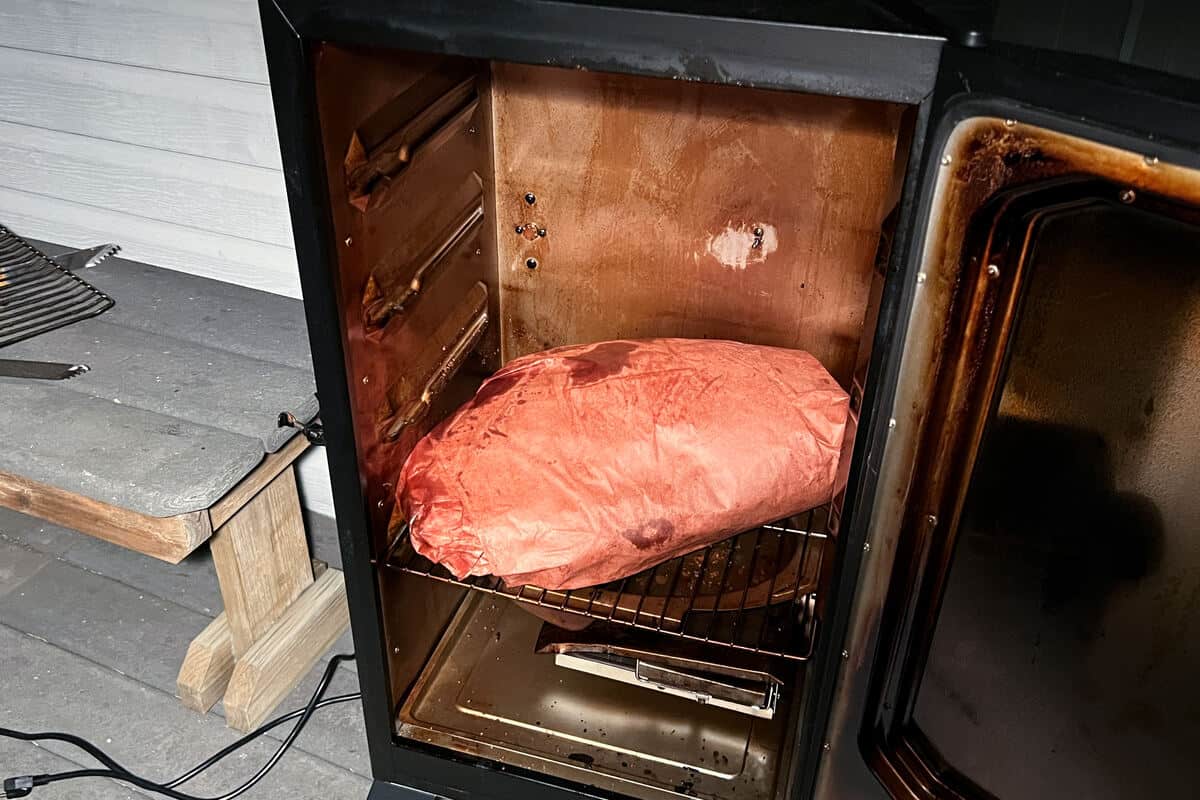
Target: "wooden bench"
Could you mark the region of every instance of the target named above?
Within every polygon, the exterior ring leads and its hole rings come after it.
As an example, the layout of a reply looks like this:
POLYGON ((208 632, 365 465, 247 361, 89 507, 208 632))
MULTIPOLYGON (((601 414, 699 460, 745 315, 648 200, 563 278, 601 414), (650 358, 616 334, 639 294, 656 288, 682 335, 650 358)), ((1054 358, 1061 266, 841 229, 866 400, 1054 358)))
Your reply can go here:
MULTIPOLYGON (((292 429, 278 429, 276 416, 285 409, 306 422, 316 414, 302 309, 297 301, 119 259, 110 259, 87 273, 87 280, 116 298, 117 305, 105 315, 5 348, 6 357, 89 363, 93 370, 65 383, 0 379, 0 427, 7 441, 0 453, 0 504, 175 564, 209 540, 225 610, 191 642, 179 673, 177 693, 185 706, 205 712, 223 697, 228 725, 243 732, 259 725, 346 629, 349 622, 342 573, 311 561, 293 464, 310 444, 292 429)), ((42 245, 52 256, 58 248, 42 245)))

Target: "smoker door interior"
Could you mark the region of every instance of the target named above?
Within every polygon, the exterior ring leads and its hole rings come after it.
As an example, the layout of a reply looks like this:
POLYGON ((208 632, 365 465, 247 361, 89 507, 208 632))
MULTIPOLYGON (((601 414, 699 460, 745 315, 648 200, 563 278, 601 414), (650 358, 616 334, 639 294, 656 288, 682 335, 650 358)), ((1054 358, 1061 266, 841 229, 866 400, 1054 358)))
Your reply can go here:
POLYGON ((1006 798, 1179 796, 1200 779, 1190 746, 1200 732, 1200 694, 1192 677, 1200 665, 1192 609, 1200 593, 1195 443, 1200 437, 1196 413, 1200 374, 1200 170, 1012 118, 976 117, 961 121, 943 148, 922 273, 904 369, 932 375, 921 390, 901 384, 897 429, 915 431, 896 444, 911 471, 883 497, 900 498, 896 513, 875 514, 873 539, 896 557, 878 623, 880 634, 859 740, 868 763, 893 796, 1006 798))
POLYGON ((1053 219, 1038 232, 1006 376, 971 479, 933 641, 915 702, 914 722, 946 761, 986 792, 1004 798, 1186 796, 1200 780, 1193 749, 1200 732, 1200 692, 1194 680, 1200 661, 1194 604, 1200 593, 1200 500, 1194 443, 1200 440, 1200 326, 1200 272, 1196 268, 1200 230, 1123 207, 1106 206, 1053 219))
POLYGON ((889 425, 844 636, 835 630, 845 660, 837 672, 812 796, 878 798, 1142 797, 1187 795, 1200 776, 1190 756, 1200 714, 1192 598, 1200 594, 1195 537, 1200 507, 1196 499, 1197 386, 1200 382, 1200 134, 1185 121, 1196 118, 1194 86, 1113 64, 1109 70, 1043 53, 951 50, 945 54, 912 210, 898 238, 909 275, 901 305, 898 371, 889 425))

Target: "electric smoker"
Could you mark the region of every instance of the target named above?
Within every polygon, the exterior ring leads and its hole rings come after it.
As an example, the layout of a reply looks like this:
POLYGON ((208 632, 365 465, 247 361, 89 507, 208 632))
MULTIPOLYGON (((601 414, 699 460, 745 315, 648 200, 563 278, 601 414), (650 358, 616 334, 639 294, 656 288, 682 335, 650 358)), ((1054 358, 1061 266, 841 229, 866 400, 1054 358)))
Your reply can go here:
POLYGON ((1109 61, 987 42, 978 30, 872 4, 605 4, 510 0, 472 9, 442 2, 263 2, 264 30, 336 502, 377 796, 779 798, 1036 796, 1050 784, 1092 797, 1177 792, 1197 778, 1184 746, 1197 726, 1187 630, 1199 503, 1193 496, 1197 372, 1200 228, 1200 107, 1195 83, 1109 61), (401 464, 417 440, 510 358, 561 345, 652 336, 719 338, 809 350, 851 394, 841 489, 824 507, 734 537, 613 584, 566 592, 452 575, 414 552, 393 500, 401 464))

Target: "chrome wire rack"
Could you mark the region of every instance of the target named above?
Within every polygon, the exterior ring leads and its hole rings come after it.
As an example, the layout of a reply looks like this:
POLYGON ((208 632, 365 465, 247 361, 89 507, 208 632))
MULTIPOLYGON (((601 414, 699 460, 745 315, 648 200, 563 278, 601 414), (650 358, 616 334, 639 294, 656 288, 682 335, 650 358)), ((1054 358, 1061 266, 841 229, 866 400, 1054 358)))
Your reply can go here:
POLYGON ((820 507, 782 521, 755 528, 618 581, 599 586, 572 590, 552 590, 529 585, 509 586, 494 575, 457 579, 445 568, 419 555, 411 545, 406 524, 401 523, 384 563, 384 567, 509 598, 538 607, 753 652, 804 661, 811 653, 816 624, 814 613, 822 560, 828 545, 829 507, 820 507))
POLYGON ((58 264, 7 228, 0 226, 0 348, 100 314, 113 306, 114 300, 58 264))

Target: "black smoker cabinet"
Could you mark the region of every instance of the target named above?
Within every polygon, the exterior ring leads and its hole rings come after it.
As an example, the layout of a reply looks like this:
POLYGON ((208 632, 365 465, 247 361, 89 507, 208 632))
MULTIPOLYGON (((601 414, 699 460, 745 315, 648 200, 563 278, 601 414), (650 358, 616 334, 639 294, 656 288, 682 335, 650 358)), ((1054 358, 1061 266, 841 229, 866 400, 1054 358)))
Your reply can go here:
MULTIPOLYGON (((377 800, 434 795, 453 798, 980 798, 1036 795, 1052 780, 1079 793, 1169 793, 1197 778, 1175 749, 1191 732, 1170 710, 1197 700, 1175 677, 1193 663, 1183 635, 1158 639, 1145 614, 1187 625, 1187 591, 1161 588, 1193 551, 1186 534, 1200 513, 1170 483, 1192 466, 1172 445, 1195 433, 1189 303, 1200 291, 1187 266, 1200 250, 1200 68, 1181 46, 1200 19, 1162 3, 1097 3, 1084 22, 1040 4, 1041 17, 1015 3, 648 2, 261 0, 260 10, 332 478, 377 800), (738 608, 676 596, 652 571, 618 587, 555 593, 486 579, 459 581, 413 554, 393 500, 398 469, 415 442, 509 358, 554 346, 614 338, 667 335, 737 339, 813 351, 852 396, 841 491, 825 507, 754 536, 738 608), (539 625, 590 617, 593 635, 770 677, 773 713, 755 719, 591 677, 558 680, 539 625), (1138 718, 1160 761, 1151 769, 1110 717, 1090 719, 1095 753, 1050 741, 1050 722, 1120 702, 1129 658, 1140 665, 1138 718), (722 229, 765 241, 734 266, 706 256, 701 245, 722 229), (747 602, 763 552, 780 563, 761 601, 747 602), (1097 685, 1087 698, 1044 686, 1097 685)), ((733 541, 696 557, 732 559, 744 549, 733 541)))

